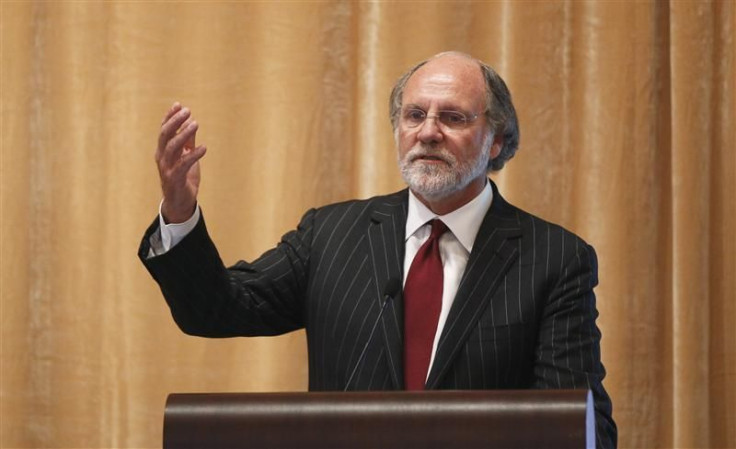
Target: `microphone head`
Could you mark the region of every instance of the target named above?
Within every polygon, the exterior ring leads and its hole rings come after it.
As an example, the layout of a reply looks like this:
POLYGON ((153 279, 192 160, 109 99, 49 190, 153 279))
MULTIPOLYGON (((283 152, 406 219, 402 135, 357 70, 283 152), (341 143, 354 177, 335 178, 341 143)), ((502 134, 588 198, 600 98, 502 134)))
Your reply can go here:
POLYGON ((401 290, 402 286, 400 280, 396 278, 390 278, 386 283, 384 289, 384 297, 387 296, 393 298, 395 297, 397 293, 401 290))

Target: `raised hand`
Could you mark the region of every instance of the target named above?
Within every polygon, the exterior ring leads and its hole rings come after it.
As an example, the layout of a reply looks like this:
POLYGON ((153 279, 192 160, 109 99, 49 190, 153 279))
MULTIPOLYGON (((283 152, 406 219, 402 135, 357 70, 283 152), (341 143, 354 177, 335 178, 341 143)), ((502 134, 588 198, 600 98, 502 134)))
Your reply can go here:
POLYGON ((160 177, 163 195, 162 213, 166 223, 180 223, 188 220, 195 211, 200 180, 200 172, 199 161, 207 151, 205 145, 195 146, 195 139, 199 124, 191 118, 191 111, 176 101, 164 117, 161 127, 155 157, 160 177))

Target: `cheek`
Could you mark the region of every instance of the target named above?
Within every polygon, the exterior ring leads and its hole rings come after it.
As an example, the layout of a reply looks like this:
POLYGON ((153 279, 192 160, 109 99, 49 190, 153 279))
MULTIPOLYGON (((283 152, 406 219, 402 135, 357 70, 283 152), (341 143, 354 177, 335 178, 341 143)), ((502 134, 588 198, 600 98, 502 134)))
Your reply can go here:
POLYGON ((468 157, 472 157, 475 158, 479 152, 484 151, 489 151, 490 149, 486 147, 486 133, 479 133, 470 140, 465 147, 468 151, 467 150, 468 157))
POLYGON ((486 133, 480 133, 475 137, 474 142, 476 148, 482 148, 485 146, 486 142, 486 137, 487 137, 486 133))
POLYGON ((454 154, 458 161, 458 162, 466 164, 478 158, 479 151, 482 151, 482 138, 479 142, 474 136, 468 136, 461 139, 445 139, 445 148, 449 151, 454 154))
POLYGON ((402 156, 408 152, 414 145, 416 140, 411 133, 401 132, 403 131, 398 131, 395 135, 395 139, 399 154, 402 156))
POLYGON ((477 139, 471 137, 461 139, 454 139, 447 142, 447 146, 451 151, 465 159, 473 157, 481 146, 481 143, 476 141, 477 139))

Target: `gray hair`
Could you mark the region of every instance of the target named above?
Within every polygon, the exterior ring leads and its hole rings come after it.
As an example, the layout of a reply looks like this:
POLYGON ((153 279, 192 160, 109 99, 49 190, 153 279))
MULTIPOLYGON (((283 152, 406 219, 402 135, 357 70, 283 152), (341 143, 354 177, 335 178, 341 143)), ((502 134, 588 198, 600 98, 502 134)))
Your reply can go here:
MULTIPOLYGON (((462 54, 478 63, 485 81, 486 93, 486 108, 485 112, 486 120, 494 136, 501 136, 503 140, 501 151, 497 157, 489 161, 488 171, 496 171, 502 169, 506 162, 514 156, 518 148, 519 142, 519 127, 518 120, 509 89, 503 80, 493 68, 481 61, 464 54, 462 54)), ((412 75, 429 61, 446 53, 442 53, 423 61, 412 67, 398 79, 392 90, 389 101, 389 115, 394 133, 396 133, 402 106, 404 88, 412 75)))

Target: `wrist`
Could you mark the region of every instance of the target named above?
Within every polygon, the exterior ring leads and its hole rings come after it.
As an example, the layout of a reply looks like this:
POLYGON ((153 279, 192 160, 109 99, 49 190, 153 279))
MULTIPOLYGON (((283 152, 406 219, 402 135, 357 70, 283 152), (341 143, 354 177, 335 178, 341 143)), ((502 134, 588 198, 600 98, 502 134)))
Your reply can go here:
POLYGON ((196 202, 189 206, 179 207, 173 208, 168 205, 165 198, 161 207, 161 214, 166 224, 179 224, 188 221, 194 214, 196 210, 196 202))

